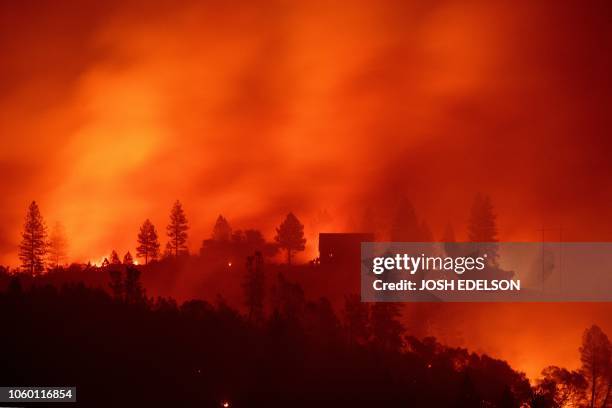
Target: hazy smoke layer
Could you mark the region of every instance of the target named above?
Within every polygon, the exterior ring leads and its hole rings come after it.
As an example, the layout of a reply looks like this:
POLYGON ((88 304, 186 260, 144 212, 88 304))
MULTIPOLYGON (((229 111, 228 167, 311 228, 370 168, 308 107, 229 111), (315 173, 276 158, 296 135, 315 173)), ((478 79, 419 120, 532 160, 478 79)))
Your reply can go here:
POLYGON ((220 212, 239 228, 260 227, 269 238, 286 211, 294 211, 305 223, 310 245, 304 259, 316 256, 314 237, 319 230, 348 230, 360 228, 366 206, 381 220, 388 219, 400 195, 408 197, 439 239, 445 224, 452 221, 459 238, 463 238, 469 205, 477 190, 491 195, 498 214, 502 240, 542 239, 587 240, 609 240, 612 203, 610 147, 611 65, 610 2, 591 2, 588 7, 576 2, 437 2, 427 5, 420 1, 294 2, 262 1, 235 2, 109 1, 92 3, 20 1, 0 4, 0 197, 0 263, 17 265, 16 247, 25 210, 30 200, 37 199, 48 224, 63 221, 69 236, 71 260, 97 260, 114 249, 133 252, 138 225, 149 216, 163 233, 172 201, 182 199, 191 225, 190 248, 196 252, 220 212))

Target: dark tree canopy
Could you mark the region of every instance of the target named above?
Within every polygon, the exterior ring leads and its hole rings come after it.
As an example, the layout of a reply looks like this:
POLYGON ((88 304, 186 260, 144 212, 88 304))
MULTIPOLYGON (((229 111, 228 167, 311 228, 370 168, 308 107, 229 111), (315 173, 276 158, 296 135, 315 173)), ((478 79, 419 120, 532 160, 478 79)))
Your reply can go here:
POLYGON ((585 376, 579 371, 571 371, 564 368, 553 366, 549 366, 542 371, 542 377, 537 383, 534 390, 531 406, 535 408, 576 407, 583 405, 586 400, 586 389, 588 385, 585 376))
POLYGON ((420 242, 425 241, 424 236, 429 232, 424 232, 422 229, 422 225, 419 224, 414 207, 408 199, 404 198, 399 201, 399 202, 392 220, 390 235, 391 240, 397 242, 420 242))
POLYGON ((225 242, 229 241, 232 236, 232 230, 228 221, 223 215, 219 215, 216 221, 213 229, 212 240, 225 242))
MULTIPOLYGON (((109 286, 111 290, 111 294, 116 301, 120 301, 123 300, 124 292, 124 285, 121 268, 113 268, 109 269, 109 273, 110 281, 109 286)), ((105 261, 108 262, 106 258, 105 257, 105 261)))
POLYGON ((293 213, 289 213, 281 224, 276 230, 275 240, 279 246, 287 251, 287 261, 290 266, 292 257, 292 251, 304 251, 306 240, 304 236, 304 227, 293 213))
POLYGON ((433 242, 434 240, 433 234, 430 227, 428 223, 424 221, 422 221, 419 228, 421 236, 420 239, 423 242, 433 242))
POLYGON ((301 285, 290 281, 280 272, 277 276, 276 284, 273 288, 273 297, 272 302, 276 310, 280 317, 297 321, 301 321, 303 316, 304 309, 306 301, 304 291, 301 285))
POLYGON ((247 259, 246 275, 242 285, 245 299, 245 305, 247 309, 247 316, 249 321, 258 322, 263 321, 264 315, 265 277, 263 267, 263 257, 260 252, 256 252, 253 256, 249 256, 247 259))
POLYGON ((584 332, 580 350, 582 366, 582 372, 586 379, 589 385, 588 395, 590 408, 599 407, 606 408, 612 400, 612 361, 612 346, 606 334, 602 331, 600 327, 594 325, 584 332))
POLYGON ((353 345, 357 344, 362 345, 367 343, 371 336, 370 311, 370 307, 369 303, 361 302, 361 299, 359 295, 347 295, 345 299, 343 314, 347 336, 349 344, 353 345))
POLYGON ((460 251, 459 247, 456 243, 456 239, 454 229, 450 222, 446 224, 444 232, 442 239, 442 242, 444 242, 444 248, 447 255, 453 257, 460 256, 460 251))
POLYGON ((469 219, 468 234, 470 242, 497 242, 497 235, 496 216, 493 211, 493 206, 489 197, 485 195, 477 194, 474 200, 469 219))
POLYGON ((123 264, 126 265, 133 265, 134 263, 133 258, 130 252, 128 251, 124 256, 123 260, 123 264))
POLYGON ((114 250, 111 252, 110 259, 110 264, 113 265, 120 265, 121 263, 121 261, 116 250, 114 250))
POLYGON ((570 370, 554 366, 547 367, 542 372, 542 376, 534 387, 532 399, 530 406, 534 408, 586 407, 595 408, 606 408, 612 406, 612 346, 606 334, 598 326, 594 325, 584 331, 581 345, 579 349, 582 365, 579 370, 570 370))
POLYGON ((266 244, 265 239, 261 231, 253 229, 248 229, 244 231, 245 241, 251 246, 255 248, 261 248, 266 244))
POLYGON ((496 216, 493 210, 493 206, 489 197, 481 194, 477 194, 474 201, 470 214, 468 228, 468 240, 475 243, 484 243, 487 245, 481 246, 481 252, 486 253, 491 261, 495 262, 498 254, 497 237, 497 232, 496 216))
POLYGON ((140 229, 137 240, 138 244, 136 255, 140 258, 144 258, 145 266, 151 260, 157 259, 159 255, 160 244, 158 238, 157 232, 154 226, 149 219, 146 219, 140 229))
POLYGON ((170 216, 170 221, 167 227, 167 231, 168 241, 166 247, 167 252, 171 255, 177 256, 188 253, 186 244, 188 235, 187 232, 189 228, 186 216, 181 204, 178 200, 174 204, 170 216))
POLYGON ((51 268, 57 268, 66 262, 67 258, 67 253, 68 243, 64 229, 61 223, 56 222, 50 234, 48 246, 48 263, 51 268))
POLYGON ((400 305, 396 303, 378 302, 373 305, 371 311, 371 327, 374 344, 384 350, 391 351, 399 351, 403 345, 403 339, 404 327, 400 321, 401 313, 400 305))
POLYGON ((42 273, 45 268, 45 257, 47 253, 47 229, 37 204, 34 200, 30 205, 27 212, 24 224, 24 229, 22 235, 22 240, 19 249, 19 257, 21 261, 21 268, 33 275, 42 273))
POLYGON ((131 304, 141 304, 146 301, 146 297, 145 292, 140 279, 140 271, 136 267, 132 266, 127 266, 125 273, 125 279, 123 284, 124 296, 124 302, 131 304))
POLYGON ((0 291, 0 320, 10 322, 18 336, 0 336, 0 343, 5 353, 0 379, 5 384, 14 383, 16 378, 23 383, 76 384, 81 404, 97 407, 120 406, 181 406, 220 407, 226 398, 235 407, 413 407, 526 407, 531 395, 528 380, 505 362, 459 348, 447 347, 430 338, 404 337, 407 346, 400 349, 379 347, 380 338, 349 346, 346 335, 330 301, 325 298, 305 299, 300 287, 284 279, 278 282, 282 296, 278 309, 258 325, 223 302, 212 304, 202 300, 191 300, 179 305, 172 299, 147 299, 138 276, 138 268, 121 266, 112 278, 115 288, 113 298, 101 290, 79 285, 67 285, 61 288, 35 286, 7 293, 0 291), (97 392, 110 378, 113 382, 112 394, 97 392), (53 362, 50 367, 40 362, 53 362), (59 326, 57 316, 63 316, 59 326))

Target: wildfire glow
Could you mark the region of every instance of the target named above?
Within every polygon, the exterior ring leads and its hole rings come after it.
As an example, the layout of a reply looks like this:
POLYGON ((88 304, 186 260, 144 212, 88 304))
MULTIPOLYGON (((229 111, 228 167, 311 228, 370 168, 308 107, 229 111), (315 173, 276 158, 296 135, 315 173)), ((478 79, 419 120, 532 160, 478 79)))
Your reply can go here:
POLYGON ((88 262, 93 266, 98 267, 99 267, 103 265, 105 259, 109 260, 108 259, 108 255, 106 255, 104 256, 98 257, 97 260, 91 261, 88 262))
MULTIPOLYGON (((610 54, 604 47, 609 33, 609 10, 534 2, 387 1, 344 2, 262 2, 255 0, 236 7, 212 7, 206 2, 151 2, 146 14, 122 1, 99 9, 77 2, 58 8, 54 2, 38 2, 34 13, 29 2, 11 2, 2 22, 0 120, 0 226, 0 265, 18 266, 17 248, 26 207, 35 198, 48 225, 62 221, 69 241, 69 260, 101 266, 111 249, 135 254, 137 231, 146 217, 152 219, 163 245, 172 201, 181 199, 190 224, 188 247, 196 255, 203 239, 210 236, 216 216, 223 214, 235 229, 257 228, 271 241, 282 218, 292 210, 305 225, 306 250, 296 254, 296 263, 317 258, 317 232, 353 231, 379 227, 384 237, 399 197, 412 199, 419 221, 426 221, 437 240, 451 221, 459 240, 464 239, 471 200, 479 190, 493 197, 501 240, 540 240, 543 227, 562 225, 564 241, 612 241, 609 177, 612 171, 609 85, 610 54), (363 215, 371 207, 372 219, 363 215)), ((571 366, 576 336, 598 316, 601 322, 610 322, 609 305, 567 307, 562 314, 543 305, 521 308, 492 305, 468 312, 470 330, 452 336, 452 313, 434 316, 450 342, 466 337, 469 347, 480 348, 529 370, 547 363, 571 366), (520 347, 506 344, 508 336, 521 340, 520 347)))

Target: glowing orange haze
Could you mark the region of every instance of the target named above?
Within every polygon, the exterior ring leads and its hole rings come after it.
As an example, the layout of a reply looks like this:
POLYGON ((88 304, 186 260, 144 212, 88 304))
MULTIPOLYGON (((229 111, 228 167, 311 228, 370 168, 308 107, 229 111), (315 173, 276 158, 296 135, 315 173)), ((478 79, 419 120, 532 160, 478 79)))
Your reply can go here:
MULTIPOLYGON (((442 2, 432 6, 407 1, 355 2, 332 6, 325 2, 266 3, 188 2, 131 3, 110 1, 95 6, 16 2, 1 5, 0 48, 4 60, 0 70, 0 188, 3 204, 0 214, 0 262, 15 265, 21 223, 29 200, 37 199, 48 224, 61 220, 69 234, 72 260, 97 260, 114 249, 134 252, 137 227, 149 216, 163 236, 170 206, 177 197, 183 202, 191 225, 190 248, 196 252, 220 212, 237 228, 261 228, 271 239, 274 227, 289 210, 305 222, 310 245, 304 258, 314 257, 318 231, 358 229, 365 207, 371 207, 385 219, 399 196, 407 195, 438 237, 449 220, 462 236, 471 199, 478 190, 491 194, 498 213, 502 240, 540 240, 543 229, 563 227, 564 240, 611 240, 612 191, 610 187, 610 40, 607 10, 556 4, 442 2)), ((536 368, 528 363, 535 349, 549 363, 576 363, 576 356, 565 354, 576 347, 584 324, 611 313, 608 305, 565 307, 531 306, 539 315, 554 316, 558 309, 569 315, 551 340, 536 328, 538 320, 528 321, 516 347, 506 346, 485 317, 467 345, 480 344, 534 374, 536 368), (549 341, 563 346, 541 347, 549 341)), ((508 331, 517 310, 532 313, 525 307, 494 306, 485 316, 506 312, 508 319, 495 319, 508 331)), ((610 329, 610 318, 600 323, 610 329)))

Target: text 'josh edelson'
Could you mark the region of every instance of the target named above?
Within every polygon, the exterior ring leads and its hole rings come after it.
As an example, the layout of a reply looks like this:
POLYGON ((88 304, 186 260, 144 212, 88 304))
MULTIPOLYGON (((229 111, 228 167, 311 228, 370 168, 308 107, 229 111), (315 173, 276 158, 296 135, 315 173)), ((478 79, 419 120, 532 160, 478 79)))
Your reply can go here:
POLYGON ((612 302, 612 243, 571 242, 361 242, 360 271, 361 301, 366 302, 612 302))
POLYGON ((486 253, 479 256, 427 256, 423 253, 416 256, 405 253, 398 253, 390 256, 378 256, 372 258, 371 272, 378 277, 372 281, 372 290, 377 291, 511 291, 521 291, 521 283, 520 279, 493 279, 485 272, 488 267, 494 267, 489 260, 486 253), (467 272, 482 272, 480 278, 468 278, 462 275, 467 272), (406 274, 408 278, 403 279, 397 273, 406 274), (392 273, 396 279, 388 279, 392 273))

